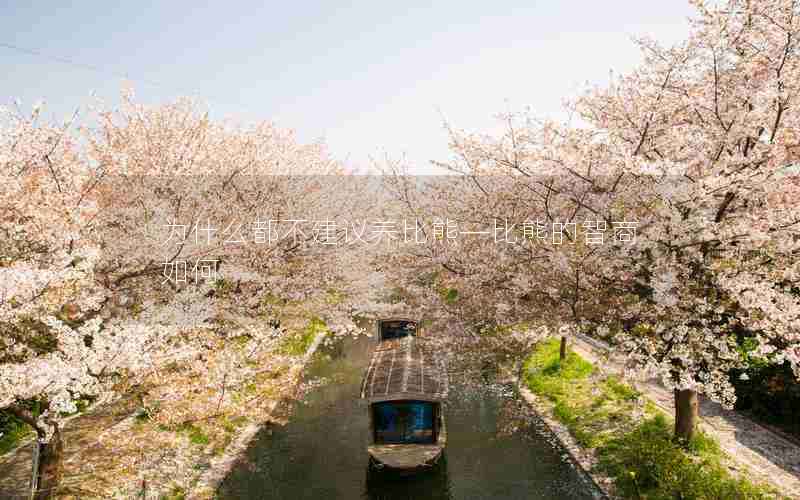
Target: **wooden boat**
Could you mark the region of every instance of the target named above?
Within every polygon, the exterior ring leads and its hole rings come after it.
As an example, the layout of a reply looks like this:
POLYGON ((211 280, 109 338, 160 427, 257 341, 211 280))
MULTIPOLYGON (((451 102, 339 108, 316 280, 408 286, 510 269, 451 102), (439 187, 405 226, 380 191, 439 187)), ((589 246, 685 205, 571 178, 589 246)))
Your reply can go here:
POLYGON ((448 387, 447 375, 444 368, 431 351, 427 351, 419 340, 412 336, 382 341, 376 348, 362 383, 361 398, 368 403, 370 430, 370 443, 367 448, 371 463, 375 468, 409 472, 426 469, 436 464, 443 453, 446 442, 446 432, 443 409, 448 387))
POLYGON ((377 328, 376 336, 379 341, 401 338, 409 336, 416 336, 418 331, 419 326, 418 321, 409 318, 398 317, 382 319, 376 322, 377 328))

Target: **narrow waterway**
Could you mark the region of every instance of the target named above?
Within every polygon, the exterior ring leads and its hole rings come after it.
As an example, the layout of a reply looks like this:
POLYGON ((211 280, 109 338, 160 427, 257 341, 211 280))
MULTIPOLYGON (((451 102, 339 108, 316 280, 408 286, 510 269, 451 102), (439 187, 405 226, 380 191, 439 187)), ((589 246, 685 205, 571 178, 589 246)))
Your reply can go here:
POLYGON ((290 412, 290 423, 285 426, 268 426, 259 433, 244 457, 224 481, 219 492, 220 499, 344 499, 348 500, 365 499, 585 499, 598 498, 597 492, 580 472, 576 470, 549 432, 536 418, 520 417, 527 410, 514 396, 503 396, 503 386, 490 390, 474 391, 453 383, 445 412, 448 437, 446 454, 435 469, 418 475, 403 478, 369 471, 366 449, 368 434, 367 407, 358 398, 361 378, 375 341, 367 337, 321 348, 305 374, 308 381, 324 376, 328 383, 310 391, 304 401, 295 403, 290 412))

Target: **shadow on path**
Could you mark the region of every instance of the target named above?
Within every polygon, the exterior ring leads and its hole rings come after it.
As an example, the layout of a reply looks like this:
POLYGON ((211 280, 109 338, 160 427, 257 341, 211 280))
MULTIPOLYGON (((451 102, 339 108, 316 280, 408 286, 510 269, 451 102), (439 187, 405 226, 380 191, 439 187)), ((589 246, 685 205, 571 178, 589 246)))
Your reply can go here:
MULTIPOLYGON (((781 492, 800 499, 800 446, 745 416, 732 410, 727 410, 717 403, 701 396, 699 400, 699 409, 702 429, 717 439, 723 451, 732 459, 729 468, 747 474, 757 481, 772 485, 781 492), (739 469, 736 465, 743 466, 746 470, 739 469)), ((608 356, 609 348, 595 339, 573 339, 572 349, 608 373, 622 374, 623 361, 618 357, 608 356)), ((636 387, 658 406, 670 415, 674 415, 674 400, 672 391, 664 387, 657 378, 635 383, 636 387)))
MULTIPOLYGON (((79 478, 79 469, 91 459, 98 463, 102 463, 102 457, 96 456, 108 451, 98 440, 99 433, 111 428, 133 414, 138 405, 136 396, 125 396, 121 398, 89 411, 66 422, 63 432, 64 446, 64 476, 62 482, 66 487, 80 481, 73 481, 79 478)), ((31 463, 34 441, 30 439, 18 448, 0 457, 0 498, 7 500, 28 499, 28 489, 31 473, 31 463)))

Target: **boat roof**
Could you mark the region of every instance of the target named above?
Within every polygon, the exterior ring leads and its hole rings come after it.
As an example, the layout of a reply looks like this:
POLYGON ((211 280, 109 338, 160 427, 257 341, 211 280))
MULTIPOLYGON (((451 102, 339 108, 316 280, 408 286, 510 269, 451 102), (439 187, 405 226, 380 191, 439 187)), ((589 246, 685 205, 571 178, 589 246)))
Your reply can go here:
POLYGON ((432 350, 426 349, 424 343, 413 337, 384 340, 375 347, 372 358, 362 381, 361 398, 367 400, 371 403, 398 400, 416 400, 438 402, 446 397, 448 389, 448 380, 445 366, 432 350))

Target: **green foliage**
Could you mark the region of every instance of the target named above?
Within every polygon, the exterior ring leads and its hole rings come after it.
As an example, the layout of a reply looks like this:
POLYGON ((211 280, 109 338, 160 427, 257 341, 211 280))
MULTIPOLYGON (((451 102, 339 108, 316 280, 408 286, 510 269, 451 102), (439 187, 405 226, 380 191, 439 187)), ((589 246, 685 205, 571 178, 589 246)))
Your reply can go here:
POLYGON ((525 380, 533 392, 554 402, 553 413, 555 418, 565 425, 581 446, 595 449, 599 458, 598 466, 606 474, 613 478, 622 498, 657 500, 691 499, 700 500, 743 500, 775 498, 774 493, 747 481, 733 478, 721 463, 723 456, 717 441, 701 432, 684 447, 674 441, 671 423, 649 402, 644 402, 644 414, 649 417, 637 423, 631 414, 642 405, 641 394, 615 376, 597 377, 593 366, 571 351, 563 363, 559 361, 559 338, 538 344, 525 363, 525 380))
POLYGON ((220 297, 228 296, 236 290, 236 284, 229 280, 223 278, 219 278, 214 282, 215 292, 220 297))
POLYGON ((178 486, 174 486, 172 490, 168 493, 161 496, 159 500, 186 500, 186 493, 184 489, 178 486))
POLYGON ((131 304, 129 309, 130 309, 131 314, 137 319, 139 315, 144 309, 141 303, 135 302, 135 303, 131 304))
POLYGON ((552 339, 538 345, 525 363, 524 368, 526 374, 526 380, 531 390, 554 401, 570 392, 571 381, 585 379, 593 373, 595 367, 571 351, 563 362, 559 359, 560 339, 552 339))
POLYGON ((609 423, 621 421, 630 413, 631 404, 628 400, 635 391, 614 380, 605 385, 595 386, 591 378, 595 371, 594 366, 570 350, 563 363, 560 359, 560 339, 552 339, 537 346, 525 364, 526 382, 531 390, 555 403, 553 410, 556 418, 566 426, 581 445, 590 448, 600 445, 607 436, 605 429, 609 423))
POLYGON ((567 424, 568 426, 575 423, 579 419, 576 413, 571 406, 562 401, 557 401, 555 405, 553 410, 556 417, 559 420, 563 423, 567 424))
MULTIPOLYGON (((35 429, 26 423, 17 418, 9 412, 0 410, 0 443, 0 455, 17 447, 23 439, 35 433, 35 429)), ((18 402, 17 404, 22 407, 31 412, 34 417, 38 417, 42 411, 42 404, 39 400, 33 399, 18 402)))
POLYGON ((71 413, 61 412, 60 415, 64 417, 81 413, 86 411, 97 398, 94 396, 83 396, 81 395, 74 401, 76 406, 76 411, 71 413))
POLYGON ((333 288, 329 288, 326 292, 325 299, 326 302, 331 305, 335 305, 342 304, 345 300, 347 298, 346 294, 338 290, 333 288))
POLYGON ((800 386, 787 362, 781 365, 767 364, 755 364, 744 370, 732 370, 730 378, 737 394, 735 409, 746 412, 762 422, 779 427, 789 433, 800 437, 800 421, 797 417, 800 412, 800 386), (740 379, 742 372, 748 376, 746 380, 740 379))
POLYGON ((282 342, 280 351, 284 354, 295 356, 301 356, 307 351, 313 341, 319 333, 327 332, 327 326, 323 320, 317 317, 313 317, 302 331, 289 334, 282 342))
POLYGON ((0 411, 0 454, 3 454, 17 447, 21 441, 34 433, 33 428, 10 414, 5 412, 0 411))
POLYGON ((615 376, 608 376, 603 382, 607 391, 616 398, 627 401, 635 401, 642 395, 628 384, 621 382, 619 378, 615 376))
POLYGON ((722 456, 722 451, 718 442, 714 438, 703 432, 697 432, 691 440, 686 444, 686 448, 695 455, 716 456, 722 456))
POLYGON ((732 370, 728 375, 737 395, 735 409, 747 413, 757 420, 779 428, 800 438, 800 421, 797 417, 800 412, 800 386, 788 362, 777 364, 753 354, 757 343, 753 337, 741 335, 738 339, 738 350, 746 366, 745 368, 732 370))
POLYGON ((198 445, 206 445, 210 443, 210 438, 206 435, 202 429, 194 424, 190 423, 184 423, 179 429, 180 432, 184 432, 188 437, 191 443, 198 445))
POLYGON ((599 466, 605 473, 614 478, 619 494, 624 498, 645 498, 651 500, 672 500, 678 498, 705 500, 743 500, 775 498, 775 494, 744 479, 734 479, 720 463, 721 455, 718 445, 711 438, 701 435, 689 445, 688 451, 673 440, 671 425, 663 415, 659 414, 642 422, 631 431, 621 433, 598 450, 599 466))
POLYGON ((760 357, 753 355, 758 345, 758 342, 755 337, 743 337, 737 344, 737 351, 748 366, 761 366, 769 364, 768 361, 760 357))
POLYGON ((223 429, 228 433, 232 433, 236 432, 238 428, 239 428, 247 423, 247 418, 243 416, 238 416, 231 418, 227 419, 223 424, 223 429))
POLYGON ((442 292, 442 297, 444 301, 448 304, 453 304, 457 301, 459 297, 459 293, 457 289, 451 288, 445 288, 442 292))

